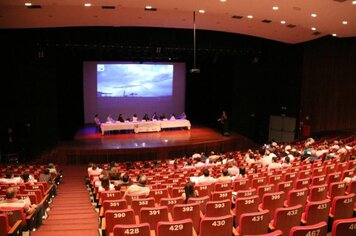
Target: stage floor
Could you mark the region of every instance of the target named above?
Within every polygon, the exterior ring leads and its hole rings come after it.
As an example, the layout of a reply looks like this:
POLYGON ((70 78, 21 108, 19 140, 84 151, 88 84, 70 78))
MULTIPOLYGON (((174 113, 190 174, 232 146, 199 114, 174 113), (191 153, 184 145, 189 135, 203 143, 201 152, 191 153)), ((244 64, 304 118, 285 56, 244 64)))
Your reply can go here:
POLYGON ((66 159, 66 164, 70 163, 72 158, 76 159, 75 163, 86 163, 90 159, 97 162, 103 158, 105 162, 112 160, 120 160, 124 161, 129 160, 162 159, 174 157, 181 157, 187 154, 190 155, 196 152, 208 152, 213 151, 217 152, 238 150, 250 148, 255 145, 252 141, 241 135, 232 133, 230 136, 223 136, 217 131, 207 127, 199 126, 195 126, 190 130, 183 129, 175 130, 171 130, 149 133, 119 133, 102 135, 95 132, 95 128, 89 127, 80 130, 72 141, 60 143, 57 147, 58 152, 62 158, 66 159), (83 157, 85 161, 81 160, 83 157))

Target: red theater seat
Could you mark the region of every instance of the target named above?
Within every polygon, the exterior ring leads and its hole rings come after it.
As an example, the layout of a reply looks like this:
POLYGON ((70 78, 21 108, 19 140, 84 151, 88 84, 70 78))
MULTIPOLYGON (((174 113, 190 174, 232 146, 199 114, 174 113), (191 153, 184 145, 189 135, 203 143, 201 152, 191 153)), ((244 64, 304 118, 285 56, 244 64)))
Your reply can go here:
POLYGON ((356 217, 353 218, 336 220, 333 223, 331 236, 352 236, 356 235, 356 217))
POLYGON ((309 235, 311 236, 315 235, 320 236, 326 236, 327 234, 327 223, 325 222, 319 222, 319 223, 311 225, 305 226, 296 226, 292 227, 289 233, 289 236, 305 236, 309 235))

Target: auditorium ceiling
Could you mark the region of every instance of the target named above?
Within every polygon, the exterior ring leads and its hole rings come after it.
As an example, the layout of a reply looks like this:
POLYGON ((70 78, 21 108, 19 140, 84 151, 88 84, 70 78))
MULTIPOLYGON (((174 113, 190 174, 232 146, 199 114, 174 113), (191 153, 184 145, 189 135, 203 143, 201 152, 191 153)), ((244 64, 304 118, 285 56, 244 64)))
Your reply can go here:
POLYGON ((128 26, 176 28, 193 29, 193 12, 196 12, 196 28, 199 29, 228 32, 254 36, 292 44, 309 41, 327 35, 332 35, 336 37, 356 37, 356 1, 352 0, 0 0, 0 28, 36 28, 59 27, 100 26, 122 27, 128 26))

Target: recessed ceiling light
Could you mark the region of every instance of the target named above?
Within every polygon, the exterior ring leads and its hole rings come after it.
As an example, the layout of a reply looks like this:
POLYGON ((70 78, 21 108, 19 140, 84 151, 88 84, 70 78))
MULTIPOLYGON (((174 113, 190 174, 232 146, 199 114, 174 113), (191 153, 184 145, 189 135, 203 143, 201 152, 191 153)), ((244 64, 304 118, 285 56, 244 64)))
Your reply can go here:
POLYGON ((247 18, 252 19, 254 17, 252 15, 248 15, 247 18))
POLYGON ((32 3, 27 2, 26 4, 25 2, 25 6, 32 6, 32 3))
POLYGON ((152 6, 145 6, 145 9, 152 9, 152 6))
POLYGON ((316 13, 312 13, 311 16, 312 17, 317 17, 317 14, 316 13))
POLYGON ((87 7, 91 7, 93 5, 90 3, 85 3, 84 6, 87 7))
POLYGON ((220 2, 226 2, 226 0, 220 0, 220 2))
POLYGON ((274 10, 278 10, 280 8, 277 6, 273 6, 272 9, 274 10))
POLYGON ((355 5, 356 5, 356 1, 353 1, 352 4, 355 5))
POLYGON ((332 36, 335 37, 338 35, 335 33, 333 33, 332 36))
POLYGON ((342 21, 342 25, 343 24, 345 25, 349 23, 346 21, 342 21))
POLYGON ((202 13, 205 13, 205 10, 201 9, 197 12, 204 14, 202 13))
POLYGON ((317 29, 314 27, 312 27, 311 30, 315 31, 317 29))
POLYGON ((283 24, 286 24, 286 21, 283 20, 279 23, 283 24))

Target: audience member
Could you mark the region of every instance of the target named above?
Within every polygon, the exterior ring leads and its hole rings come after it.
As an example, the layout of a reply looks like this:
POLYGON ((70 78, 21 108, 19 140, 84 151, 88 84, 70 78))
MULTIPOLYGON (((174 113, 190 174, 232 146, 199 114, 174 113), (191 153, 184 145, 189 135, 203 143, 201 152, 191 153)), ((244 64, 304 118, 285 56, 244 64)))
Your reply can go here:
POLYGON ((125 122, 123 117, 122 114, 119 114, 117 121, 121 122, 125 122))
POLYGON ((210 176, 210 172, 209 169, 205 168, 206 169, 203 169, 202 173, 204 174, 198 178, 197 181, 198 184, 210 184, 215 182, 215 179, 214 178, 210 176))
POLYGON ((189 182, 186 183, 184 189, 184 193, 182 193, 182 198, 186 204, 187 203, 188 203, 189 198, 194 197, 199 197, 199 194, 197 190, 195 190, 193 183, 189 181, 189 182))
POLYGON ((23 183, 23 181, 21 177, 14 177, 14 175, 12 171, 10 170, 8 170, 5 175, 5 178, 1 178, 0 181, 0 183, 8 184, 12 184, 23 183))
POLYGON ((221 172, 222 172, 222 176, 221 176, 215 181, 220 182, 230 182, 232 181, 229 175, 228 169, 224 168, 223 168, 221 172))
POLYGON ((149 197, 150 189, 149 187, 146 187, 147 181, 147 177, 144 175, 143 175, 139 177, 139 179, 138 184, 134 184, 128 187, 124 195, 124 197, 128 194, 143 194, 149 197))
POLYGON ((279 169, 283 166, 279 163, 278 164, 278 160, 277 157, 273 157, 272 159, 272 163, 268 166, 268 170, 270 173, 270 171, 279 169))

